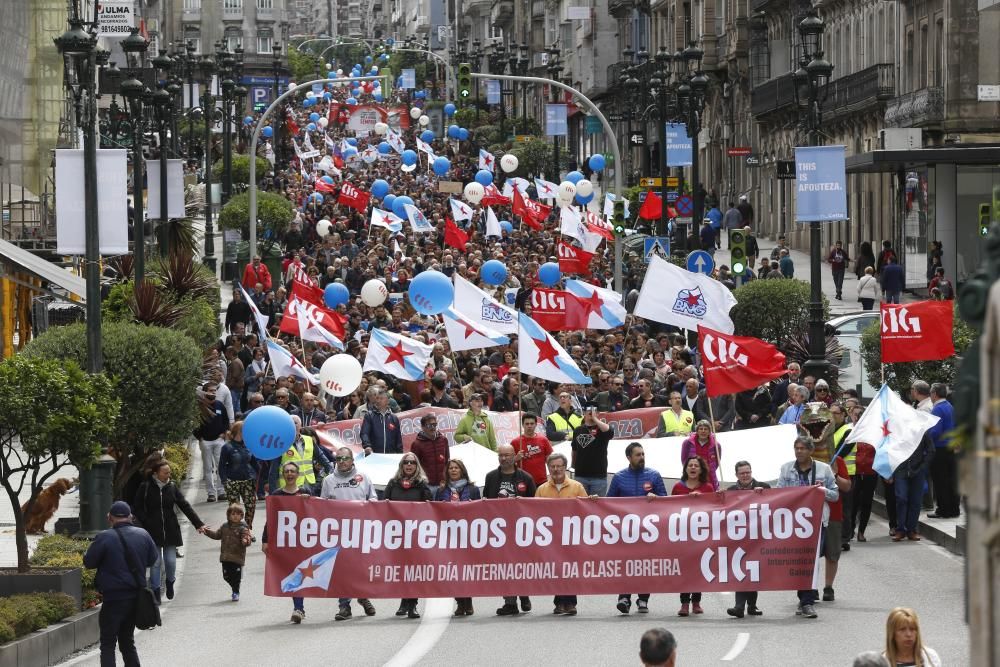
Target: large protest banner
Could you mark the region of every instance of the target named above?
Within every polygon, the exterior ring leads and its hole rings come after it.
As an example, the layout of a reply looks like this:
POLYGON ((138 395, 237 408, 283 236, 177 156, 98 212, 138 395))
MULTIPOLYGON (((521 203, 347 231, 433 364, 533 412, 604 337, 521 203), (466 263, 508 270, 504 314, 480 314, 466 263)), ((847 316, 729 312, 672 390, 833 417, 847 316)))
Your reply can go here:
POLYGON ((813 486, 754 492, 726 492, 681 497, 553 500, 517 499, 451 503, 333 501, 304 496, 267 498, 268 545, 264 594, 274 596, 387 598, 567 594, 610 594, 639 590, 658 593, 690 591, 793 590, 814 589, 824 494, 813 486))

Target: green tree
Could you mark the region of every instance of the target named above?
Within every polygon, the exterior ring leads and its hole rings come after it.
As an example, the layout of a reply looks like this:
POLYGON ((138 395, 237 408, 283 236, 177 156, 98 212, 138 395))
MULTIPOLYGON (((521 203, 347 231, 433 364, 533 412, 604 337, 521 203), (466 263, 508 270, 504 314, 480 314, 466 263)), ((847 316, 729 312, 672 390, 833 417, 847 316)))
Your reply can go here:
MULTIPOLYGON (((29 512, 47 480, 65 466, 88 467, 101 452, 100 441, 107 436, 120 413, 120 403, 110 379, 103 374, 85 374, 76 361, 47 359, 18 355, 0 362, 0 483, 6 492, 14 516, 18 571, 25 572, 29 569, 25 514, 21 509, 20 494, 27 483, 30 494, 24 508, 29 512)), ((83 324, 75 326, 83 330, 83 324)))
MULTIPOLYGON (((245 185, 249 185, 249 156, 241 154, 234 154, 232 157, 232 178, 234 184, 245 185)), ((255 171, 255 180, 259 183, 271 169, 270 162, 261 157, 257 157, 255 171)), ((217 182, 221 182, 224 174, 223 160, 219 159, 212 165, 213 179, 217 182)))
MULTIPOLYGON (((884 363, 884 379, 891 389, 905 396, 908 392, 913 382, 918 379, 931 383, 939 382, 954 386, 962 356, 978 334, 961 318, 956 307, 953 326, 953 339, 956 355, 943 360, 911 362, 884 363)), ((881 340, 881 323, 875 323, 862 332, 860 351, 868 376, 868 382, 874 387, 880 387, 882 383, 881 340)))
POLYGON ((302 52, 293 46, 288 46, 287 51, 287 56, 291 79, 293 82, 303 82, 311 80, 315 78, 317 60, 315 55, 307 52, 302 52))
MULTIPOLYGON (((796 280, 773 280, 753 280, 733 291, 738 303, 730 311, 737 335, 756 337, 780 346, 784 341, 808 334, 809 320, 810 287, 807 282, 796 280)), ((823 300, 824 322, 829 316, 829 304, 824 295, 823 300)))
MULTIPOLYGON (((119 454, 115 486, 116 493, 120 493, 124 484, 140 466, 148 453, 165 443, 179 441, 189 436, 196 416, 196 388, 202 377, 202 351, 186 334, 171 329, 128 323, 106 323, 103 327, 103 350, 105 361, 105 373, 115 379, 115 392, 123 407, 115 420, 110 420, 113 426, 109 442, 119 454)), ((86 361, 86 331, 83 323, 50 329, 27 345, 23 354, 33 358, 67 360, 82 364, 86 361)))
MULTIPOLYGON (((536 138, 532 138, 524 142, 516 142, 506 151, 518 157, 519 166, 514 175, 523 177, 534 176, 540 176, 543 172, 549 180, 559 180, 552 177, 557 171, 554 167, 554 150, 551 142, 536 138)), ((568 160, 569 155, 563 146, 559 148, 560 165, 565 165, 568 160)))
MULTIPOLYGON (((290 201, 284 197, 269 193, 257 191, 257 239, 275 239, 281 238, 295 216, 295 211, 290 201)), ((220 229, 239 229, 248 234, 249 206, 249 193, 244 193, 233 196, 223 208, 218 219, 220 229)))

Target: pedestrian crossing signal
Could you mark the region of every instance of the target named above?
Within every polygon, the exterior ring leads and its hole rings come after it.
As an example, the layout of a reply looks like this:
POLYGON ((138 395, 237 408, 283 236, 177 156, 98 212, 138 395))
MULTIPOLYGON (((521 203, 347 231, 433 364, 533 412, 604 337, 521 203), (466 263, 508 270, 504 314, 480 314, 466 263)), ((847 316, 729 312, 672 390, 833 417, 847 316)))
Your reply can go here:
POLYGON ((617 236, 625 236, 625 219, 624 208, 625 204, 624 200, 619 195, 613 202, 613 207, 612 222, 614 234, 617 236))
POLYGON ((729 230, 729 244, 731 257, 732 271, 734 275, 741 275, 746 271, 747 265, 746 236, 745 232, 740 229, 729 230))
POLYGON ((992 210, 991 204, 985 203, 979 205, 979 231, 981 237, 985 237, 988 235, 991 222, 992 210))
POLYGON ((458 98, 463 101, 467 100, 471 97, 472 79, 472 69, 470 63, 460 63, 458 66, 457 83, 458 87, 458 98))

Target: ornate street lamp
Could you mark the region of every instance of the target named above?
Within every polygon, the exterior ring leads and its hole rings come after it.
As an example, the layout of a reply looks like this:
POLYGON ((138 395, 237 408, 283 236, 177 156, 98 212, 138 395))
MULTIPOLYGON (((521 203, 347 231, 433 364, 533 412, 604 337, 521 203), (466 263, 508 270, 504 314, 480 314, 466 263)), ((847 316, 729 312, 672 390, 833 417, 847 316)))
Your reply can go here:
MULTIPOLYGON (((550 79, 558 81, 562 72, 561 59, 561 54, 559 48, 554 44, 548 51, 549 55, 548 72, 550 79)), ((553 166, 554 174, 550 177, 553 182, 559 183, 561 169, 559 147, 559 140, 558 136, 553 136, 553 166)), ((552 103, 556 103, 559 98, 559 89, 554 86, 550 86, 551 92, 552 103)))
POLYGON ((199 69, 205 87, 202 100, 201 111, 201 116, 204 122, 204 166, 205 204, 205 248, 203 262, 214 273, 216 268, 213 221, 212 168, 211 135, 215 119, 214 97, 212 93, 212 81, 216 71, 215 62, 209 55, 204 54, 198 64, 199 69))
POLYGON ((134 271, 136 285, 144 280, 145 268, 146 225, 143 209, 143 135, 144 127, 143 108, 144 100, 150 93, 139 77, 142 73, 142 60, 150 43, 140 35, 138 28, 133 28, 129 36, 121 41, 121 45, 130 61, 130 77, 120 83, 120 92, 127 103, 132 121, 132 147, 134 230, 134 271))

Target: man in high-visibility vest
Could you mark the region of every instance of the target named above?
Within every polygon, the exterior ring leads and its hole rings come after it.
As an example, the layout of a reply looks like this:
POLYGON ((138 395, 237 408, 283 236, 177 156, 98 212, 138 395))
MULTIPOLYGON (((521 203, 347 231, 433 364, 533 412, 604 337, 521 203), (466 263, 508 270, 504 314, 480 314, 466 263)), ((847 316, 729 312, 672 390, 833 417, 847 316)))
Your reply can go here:
POLYGON ((835 458, 839 455, 845 462, 851 482, 851 488, 848 492, 841 494, 843 506, 843 515, 841 541, 843 551, 849 551, 853 529, 851 500, 853 491, 854 477, 856 473, 856 449, 854 444, 844 444, 845 439, 852 429, 852 424, 848 422, 845 408, 841 403, 835 402, 829 408, 833 422, 832 449, 835 458))
POLYGON ((657 432, 657 437, 674 436, 686 436, 690 434, 694 425, 694 416, 692 412, 684 409, 681 394, 675 391, 670 393, 669 400, 670 408, 662 413, 657 432))
POLYGON ((294 442, 278 461, 276 466, 273 461, 270 467, 269 486, 272 490, 278 488, 278 473, 286 462, 295 462, 299 467, 298 487, 311 491, 318 489, 315 466, 319 465, 328 475, 333 469, 333 464, 323 447, 310 436, 301 434, 301 419, 294 414, 291 418, 295 426, 296 437, 294 442))
POLYGON ((582 423, 583 419, 581 415, 575 412, 572 400, 572 396, 568 391, 563 391, 558 395, 559 405, 556 411, 549 414, 546 419, 546 436, 550 442, 560 442, 572 439, 573 430, 582 423))

